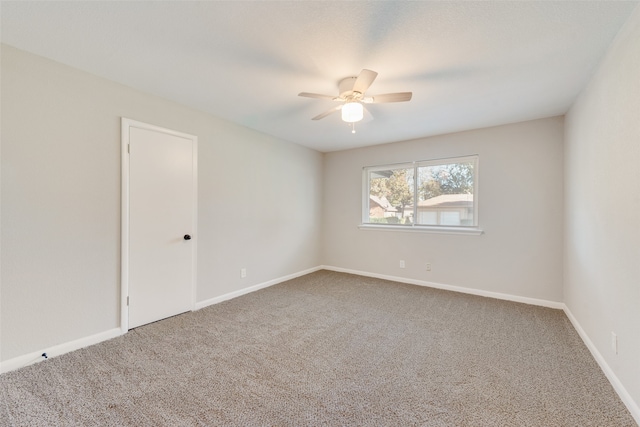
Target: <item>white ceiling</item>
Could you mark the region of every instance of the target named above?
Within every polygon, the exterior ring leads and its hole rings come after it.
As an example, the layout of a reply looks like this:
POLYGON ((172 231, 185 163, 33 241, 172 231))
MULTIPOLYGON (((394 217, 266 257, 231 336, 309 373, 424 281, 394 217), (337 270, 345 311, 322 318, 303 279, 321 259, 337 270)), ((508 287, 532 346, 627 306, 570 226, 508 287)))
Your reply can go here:
POLYGON ((610 44, 638 2, 608 1, 415 2, 215 1, 116 2, 108 1, 58 2, 1 1, 2 42, 121 83, 208 112, 256 130, 325 152, 547 117, 565 113, 588 80, 610 44), (334 105, 331 101, 297 97, 300 91, 337 95, 337 83, 341 78, 357 75, 364 67, 380 73, 366 95, 412 90, 414 99, 405 103, 368 105, 373 118, 356 124, 356 135, 337 113, 317 122, 310 119, 334 105))

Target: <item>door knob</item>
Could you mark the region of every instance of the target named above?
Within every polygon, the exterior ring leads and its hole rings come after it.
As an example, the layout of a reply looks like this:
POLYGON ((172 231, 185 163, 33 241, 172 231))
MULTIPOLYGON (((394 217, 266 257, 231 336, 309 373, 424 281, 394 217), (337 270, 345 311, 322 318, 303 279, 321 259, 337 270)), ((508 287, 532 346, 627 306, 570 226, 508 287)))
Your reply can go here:
POLYGON ((187 235, 184 235, 184 240, 191 240, 191 236, 189 234, 185 234, 187 235))

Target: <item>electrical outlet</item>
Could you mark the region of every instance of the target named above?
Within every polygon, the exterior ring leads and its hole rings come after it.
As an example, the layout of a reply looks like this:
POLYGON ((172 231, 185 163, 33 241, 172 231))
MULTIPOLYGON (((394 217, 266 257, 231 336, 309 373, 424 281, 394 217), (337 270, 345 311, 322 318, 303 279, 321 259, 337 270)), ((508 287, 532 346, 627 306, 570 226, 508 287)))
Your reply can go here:
POLYGON ((426 266, 426 271, 431 271, 431 263, 427 263, 426 266))
POLYGON ((614 354, 618 354, 618 341, 617 336, 612 330, 611 335, 611 347, 614 354))
POLYGON ((400 268, 405 268, 405 262, 404 260, 400 260, 399 265, 400 268))
POLYGON ((247 274, 247 272, 246 268, 241 268, 240 275, 241 278, 246 278, 247 274))

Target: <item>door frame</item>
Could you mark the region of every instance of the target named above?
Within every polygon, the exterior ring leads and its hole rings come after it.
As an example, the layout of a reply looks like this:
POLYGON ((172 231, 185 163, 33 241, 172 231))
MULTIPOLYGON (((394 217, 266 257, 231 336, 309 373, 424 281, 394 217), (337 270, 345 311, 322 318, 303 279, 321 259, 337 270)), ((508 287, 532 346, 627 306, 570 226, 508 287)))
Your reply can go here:
POLYGON ((130 140, 130 128, 137 128, 159 132, 184 138, 192 141, 192 189, 194 193, 192 211, 192 224, 191 228, 192 236, 191 246, 192 254, 192 281, 190 289, 191 293, 191 311, 195 309, 196 298, 197 268, 197 243, 198 239, 197 226, 197 206, 198 196, 197 179, 198 175, 197 166, 198 140, 197 136, 121 117, 121 282, 120 305, 120 325, 121 333, 126 333, 129 329, 128 297, 129 293, 129 233, 130 229, 129 216, 129 198, 130 168, 129 148, 130 140))

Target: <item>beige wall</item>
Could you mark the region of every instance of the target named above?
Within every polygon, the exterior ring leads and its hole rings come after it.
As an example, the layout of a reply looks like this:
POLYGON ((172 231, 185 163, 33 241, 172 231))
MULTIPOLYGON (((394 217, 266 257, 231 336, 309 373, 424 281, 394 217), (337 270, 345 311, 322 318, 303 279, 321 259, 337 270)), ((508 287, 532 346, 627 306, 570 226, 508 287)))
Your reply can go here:
POLYGON ((562 209, 563 118, 559 117, 346 151, 328 153, 325 157, 323 260, 326 265, 399 277, 558 302, 562 301, 562 209), (362 168, 368 166, 469 155, 479 154, 479 225, 485 231, 482 236, 364 230, 357 228, 361 221, 362 191, 362 168), (405 260, 407 268, 399 269, 399 260, 405 260), (426 272, 425 263, 431 263, 432 271, 426 272))
POLYGON ((201 301, 320 265, 319 240, 322 187, 322 154, 291 143, 281 141, 182 106, 3 45, 2 50, 2 198, 1 239, 2 249, 0 324, 2 361, 119 327, 120 251, 120 116, 197 135, 199 139, 199 215, 197 300, 201 301), (248 277, 240 280, 241 267, 248 269, 248 277))
POLYGON ((632 397, 636 406, 636 417, 640 417, 640 334, 640 7, 634 13, 619 34, 590 83, 570 110, 566 120, 565 180, 567 189, 565 200, 565 302, 599 352, 632 397), (612 331, 618 335, 619 353, 615 355, 610 344, 612 331))

